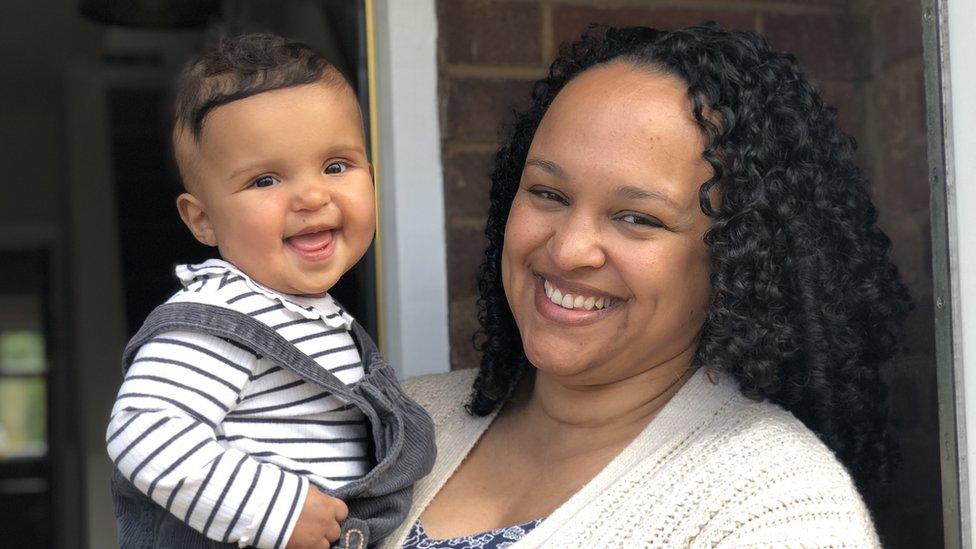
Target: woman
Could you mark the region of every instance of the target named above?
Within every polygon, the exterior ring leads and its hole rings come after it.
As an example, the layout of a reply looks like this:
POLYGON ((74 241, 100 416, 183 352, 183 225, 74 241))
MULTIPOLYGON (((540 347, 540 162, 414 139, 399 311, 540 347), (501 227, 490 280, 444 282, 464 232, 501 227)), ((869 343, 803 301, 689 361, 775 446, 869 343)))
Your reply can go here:
POLYGON ((878 369, 895 352, 895 335, 908 307, 908 295, 887 255, 889 241, 875 226, 876 214, 852 157, 853 145, 789 55, 773 52, 759 36, 708 25, 667 32, 644 28, 594 29, 566 49, 534 89, 532 107, 518 114, 508 143, 500 150, 492 180, 487 249, 481 277, 482 368, 413 380, 407 389, 435 418, 439 456, 432 474, 417 485, 412 513, 387 546, 426 547, 535 547, 817 545, 877 546, 879 542, 860 492, 867 496, 890 476, 894 462, 878 369))

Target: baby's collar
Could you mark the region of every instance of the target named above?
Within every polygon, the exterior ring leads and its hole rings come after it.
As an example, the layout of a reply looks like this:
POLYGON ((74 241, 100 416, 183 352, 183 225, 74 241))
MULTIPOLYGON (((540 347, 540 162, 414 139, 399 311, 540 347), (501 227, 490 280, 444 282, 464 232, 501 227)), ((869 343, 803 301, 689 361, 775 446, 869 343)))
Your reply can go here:
POLYGON ((250 289, 280 303, 288 310, 312 320, 320 319, 331 328, 342 328, 348 330, 352 327, 353 317, 347 312, 327 293, 320 297, 311 297, 287 294, 282 294, 255 281, 231 263, 220 259, 210 259, 202 263, 192 265, 188 264, 177 265, 174 272, 185 289, 201 277, 211 278, 227 274, 239 276, 250 289))

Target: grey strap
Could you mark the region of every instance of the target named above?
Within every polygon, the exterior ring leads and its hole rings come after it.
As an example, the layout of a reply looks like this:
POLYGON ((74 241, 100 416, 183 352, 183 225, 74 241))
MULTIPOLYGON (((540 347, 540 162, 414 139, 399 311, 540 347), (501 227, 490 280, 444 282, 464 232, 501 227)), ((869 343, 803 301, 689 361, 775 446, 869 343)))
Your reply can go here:
MULTIPOLYGON (((123 353, 123 371, 127 370, 139 347, 163 332, 177 330, 195 330, 236 342, 292 371, 307 381, 328 391, 356 405, 366 413, 371 421, 376 421, 375 413, 362 397, 337 378, 333 373, 322 367, 269 326, 243 313, 215 305, 182 302, 161 304, 151 312, 136 335, 129 341, 123 353)), ((357 348, 362 347, 361 328, 352 331, 357 348)))

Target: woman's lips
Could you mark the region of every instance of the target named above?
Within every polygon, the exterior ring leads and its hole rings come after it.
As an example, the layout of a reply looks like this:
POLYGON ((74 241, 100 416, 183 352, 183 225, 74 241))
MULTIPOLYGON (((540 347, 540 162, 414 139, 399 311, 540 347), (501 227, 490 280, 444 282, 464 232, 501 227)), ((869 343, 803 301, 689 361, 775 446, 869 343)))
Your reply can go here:
POLYGON ((335 240, 334 229, 296 235, 285 239, 286 244, 300 257, 307 260, 314 261, 320 261, 329 258, 334 251, 334 242, 335 240))
POLYGON ((613 299, 608 297, 599 297, 591 295, 565 293, 544 278, 543 279, 543 284, 546 295, 554 303, 568 309, 579 309, 588 310, 609 308, 613 304, 613 299))
POLYGON ((574 325, 584 325, 596 322, 613 313, 619 306, 619 301, 605 308, 588 310, 584 308, 566 308, 553 302, 547 294, 545 286, 545 279, 535 274, 534 278, 534 302, 537 311, 546 319, 563 324, 574 325))

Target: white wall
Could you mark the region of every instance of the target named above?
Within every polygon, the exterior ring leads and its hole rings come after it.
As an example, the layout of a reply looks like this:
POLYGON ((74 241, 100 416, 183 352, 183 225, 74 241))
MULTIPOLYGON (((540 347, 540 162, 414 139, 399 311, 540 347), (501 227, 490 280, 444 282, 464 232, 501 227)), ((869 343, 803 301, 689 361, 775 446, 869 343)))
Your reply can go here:
MULTIPOLYGON (((949 140, 947 144, 949 180, 948 207, 955 215, 950 217, 950 239, 955 238, 956 257, 950 259, 958 290, 957 297, 959 323, 954 328, 954 342, 958 360, 964 365, 961 394, 957 402, 964 407, 964 423, 959 430, 963 436, 959 446, 960 458, 960 475, 965 480, 976 479, 976 460, 968 459, 976 454, 976 437, 965 437, 966 426, 976 426, 976 402, 971 398, 967 404, 963 397, 976 395, 976 175, 976 73, 976 34, 972 30, 976 22, 976 3, 971 0, 947 0, 949 63, 944 78, 950 91, 946 128, 949 140)), ((976 548, 972 516, 963 516, 963 545, 976 548)), ((960 495, 963 513, 976 509, 976 493, 971 489, 960 495)))
POLYGON ((434 0, 375 0, 376 85, 379 129, 378 166, 382 300, 379 307, 382 318, 384 352, 401 377, 449 371, 448 312, 442 170, 440 155, 436 54, 437 26, 434 0))
POLYGON ((117 547, 116 528, 109 489, 112 466, 105 450, 105 429, 121 376, 119 356, 126 339, 120 260, 109 146, 107 105, 103 81, 94 66, 80 65, 72 68, 66 80, 66 128, 68 228, 72 282, 70 327, 74 344, 71 367, 75 368, 80 435, 84 478, 87 544, 89 548, 117 547))

